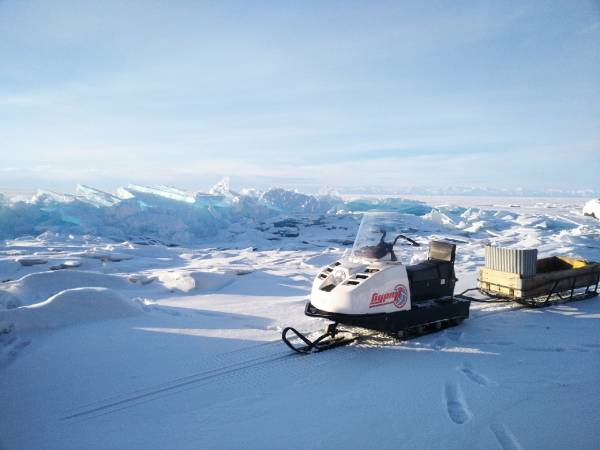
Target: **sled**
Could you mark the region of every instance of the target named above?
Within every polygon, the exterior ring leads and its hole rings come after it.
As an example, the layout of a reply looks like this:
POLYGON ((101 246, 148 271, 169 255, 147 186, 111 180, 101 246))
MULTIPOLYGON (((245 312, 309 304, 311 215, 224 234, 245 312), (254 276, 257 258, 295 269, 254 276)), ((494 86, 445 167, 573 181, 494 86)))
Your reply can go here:
POLYGON ((479 291, 491 297, 515 301, 530 306, 545 306, 558 301, 575 300, 589 298, 598 295, 598 287, 600 283, 600 263, 563 256, 553 256, 537 260, 537 249, 527 250, 506 249, 495 247, 487 246, 485 266, 479 269, 478 286, 479 291))

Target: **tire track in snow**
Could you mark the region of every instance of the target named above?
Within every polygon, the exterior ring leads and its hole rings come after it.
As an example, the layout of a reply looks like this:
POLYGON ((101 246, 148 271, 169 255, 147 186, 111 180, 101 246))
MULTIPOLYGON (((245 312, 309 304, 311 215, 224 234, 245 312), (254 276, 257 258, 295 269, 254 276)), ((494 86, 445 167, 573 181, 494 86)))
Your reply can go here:
POLYGON ((503 450, 522 450, 522 447, 517 439, 507 426, 501 423, 495 423, 490 425, 490 429, 494 434, 498 442, 503 450))
POLYGON ((466 403, 461 389, 459 384, 455 382, 447 382, 445 386, 444 398, 448 416, 455 424, 464 424, 471 420, 473 416, 466 403))

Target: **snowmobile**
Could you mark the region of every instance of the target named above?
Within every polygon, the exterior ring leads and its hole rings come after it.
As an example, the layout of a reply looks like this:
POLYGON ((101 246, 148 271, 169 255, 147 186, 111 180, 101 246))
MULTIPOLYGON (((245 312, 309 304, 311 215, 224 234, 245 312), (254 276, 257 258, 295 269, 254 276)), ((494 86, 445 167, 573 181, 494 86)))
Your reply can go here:
POLYGON ((331 321, 322 335, 312 341, 293 327, 286 327, 282 332, 282 340, 293 350, 300 353, 318 352, 350 343, 361 337, 354 332, 340 327, 340 325, 370 330, 401 338, 410 335, 419 335, 445 327, 458 324, 469 316, 470 300, 454 298, 455 273, 454 266, 456 245, 442 241, 431 241, 426 259, 415 264, 406 265, 399 261, 395 249, 399 248, 401 242, 414 247, 421 246, 418 242, 403 234, 404 230, 400 216, 394 213, 365 213, 362 220, 350 255, 322 268, 314 280, 309 300, 305 307, 305 314, 310 317, 327 319, 331 321))

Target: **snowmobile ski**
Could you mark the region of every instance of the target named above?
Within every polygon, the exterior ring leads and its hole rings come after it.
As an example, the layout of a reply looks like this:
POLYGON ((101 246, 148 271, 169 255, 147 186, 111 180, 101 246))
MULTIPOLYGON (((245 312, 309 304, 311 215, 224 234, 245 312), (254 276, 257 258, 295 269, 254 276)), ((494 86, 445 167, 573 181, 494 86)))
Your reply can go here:
MULTIPOLYGON (((293 327, 286 327, 282 332, 282 339, 289 348, 298 353, 304 354, 315 353, 350 344, 355 341, 358 337, 353 335, 349 336, 337 336, 341 333, 349 334, 349 332, 337 329, 337 323, 334 323, 327 326, 326 332, 313 341, 312 341, 293 327), (294 335, 306 345, 294 345, 288 337, 288 333, 294 335)), ((291 339, 295 338, 291 335, 291 339)))

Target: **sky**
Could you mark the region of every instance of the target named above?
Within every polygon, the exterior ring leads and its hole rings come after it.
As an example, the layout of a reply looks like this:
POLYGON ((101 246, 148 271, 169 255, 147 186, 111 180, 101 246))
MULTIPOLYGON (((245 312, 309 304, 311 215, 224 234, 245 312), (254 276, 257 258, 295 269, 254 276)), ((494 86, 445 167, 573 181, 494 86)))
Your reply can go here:
POLYGON ((542 1, 205 1, 68 1, 0 0, 0 188, 17 189, 40 188, 71 191, 78 182, 109 190, 128 183, 165 184, 196 190, 204 190, 223 176, 230 176, 232 186, 286 186, 304 190, 380 188, 390 190, 415 186, 464 186, 545 189, 600 189, 600 0, 542 1))

